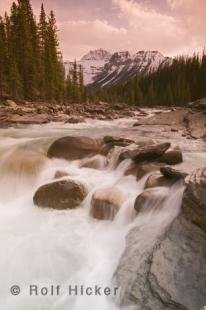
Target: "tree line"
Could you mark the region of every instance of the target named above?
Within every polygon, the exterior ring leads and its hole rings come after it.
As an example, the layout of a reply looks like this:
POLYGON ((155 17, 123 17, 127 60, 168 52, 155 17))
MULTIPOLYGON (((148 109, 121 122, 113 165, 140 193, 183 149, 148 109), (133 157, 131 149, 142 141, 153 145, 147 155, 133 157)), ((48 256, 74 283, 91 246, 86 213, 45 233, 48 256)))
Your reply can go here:
POLYGON ((90 96, 93 98, 109 102, 123 102, 134 105, 147 106, 155 106, 159 105, 166 106, 183 106, 188 102, 193 101, 206 96, 206 55, 204 51, 202 55, 194 55, 191 57, 185 57, 183 56, 175 58, 171 63, 160 67, 156 72, 152 72, 144 76, 135 76, 123 85, 118 85, 97 90, 91 92, 90 96))
POLYGON ((37 22, 31 6, 30 0, 18 0, 18 2, 12 4, 10 14, 5 13, 4 17, 0 17, 0 98, 12 98, 18 100, 22 99, 27 100, 34 100, 38 101, 43 100, 63 102, 64 101, 84 101, 85 93, 83 82, 83 70, 77 66, 75 61, 73 68, 66 77, 61 53, 59 49, 59 45, 55 15, 52 10, 47 16, 42 3, 39 19, 37 22))

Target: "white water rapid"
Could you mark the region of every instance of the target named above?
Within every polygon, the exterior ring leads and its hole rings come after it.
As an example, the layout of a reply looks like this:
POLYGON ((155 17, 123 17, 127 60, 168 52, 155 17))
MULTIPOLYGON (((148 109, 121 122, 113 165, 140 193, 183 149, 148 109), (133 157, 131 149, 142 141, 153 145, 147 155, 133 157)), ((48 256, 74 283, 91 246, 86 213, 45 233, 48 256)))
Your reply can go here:
MULTIPOLYGON (((183 190, 183 186, 175 186, 169 190, 167 199, 162 208, 157 212, 152 211, 135 216, 134 203, 136 196, 143 191, 145 178, 137 182, 134 176, 123 176, 128 163, 123 163, 115 170, 110 166, 102 170, 97 170, 86 168, 79 168, 78 161, 70 162, 55 159, 45 162, 40 171, 35 173, 32 177, 12 170, 11 166, 6 164, 12 151, 20 146, 24 146, 24 150, 32 149, 41 152, 45 150, 51 138, 62 135, 80 133, 80 127, 71 126, 71 133, 68 127, 62 129, 60 125, 53 127, 36 127, 1 130, 1 145, 0 176, 0 309, 5 310, 117 310, 118 298, 113 295, 91 296, 82 295, 78 290, 78 296, 70 296, 68 292, 69 285, 73 287, 77 286, 92 287, 96 285, 103 288, 108 287, 112 288, 112 277, 125 246, 125 236, 134 225, 139 227, 138 239, 140 251, 143 250, 153 242, 157 236, 173 219, 178 213, 180 208, 183 190), (59 211, 37 208, 33 203, 33 194, 40 185, 53 181, 54 171, 63 169, 68 172, 72 178, 86 183, 89 188, 89 194, 80 207, 74 210, 59 211), (126 199, 114 221, 99 221, 92 218, 89 214, 90 204, 92 194, 96 189, 115 185, 122 191, 126 199), (18 296, 11 295, 10 288, 17 284, 21 290, 18 296), (38 289, 38 297, 34 294, 30 296, 30 285, 36 285, 38 289), (40 290, 43 286, 49 290, 45 296, 41 295, 40 290), (51 295, 51 289, 60 286, 60 293, 58 297, 55 290, 51 295)), ((83 134, 86 130, 83 124, 81 134, 83 134)), ((100 125, 101 131, 104 131, 104 126, 100 125)), ((87 130, 93 130, 90 125, 87 130)))

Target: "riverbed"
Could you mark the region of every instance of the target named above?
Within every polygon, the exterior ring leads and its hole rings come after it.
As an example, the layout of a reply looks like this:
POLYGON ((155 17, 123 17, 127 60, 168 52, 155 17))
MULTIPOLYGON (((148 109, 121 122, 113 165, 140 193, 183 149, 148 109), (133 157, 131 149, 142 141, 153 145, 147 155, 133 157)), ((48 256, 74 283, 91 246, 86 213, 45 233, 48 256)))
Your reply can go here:
MULTIPOLYGON (((149 231, 150 223, 153 222, 152 228, 157 231, 165 228, 165 223, 169 224, 179 212, 183 190, 183 185, 171 189, 169 198, 161 212, 155 215, 136 217, 134 210, 134 202, 137 195, 143 191, 145 177, 137 182, 135 176, 125 176, 124 172, 127 167, 127 163, 120 165, 115 171, 111 166, 101 170, 86 168, 80 168, 77 161, 68 161, 57 159, 52 159, 47 162, 35 178, 28 178, 22 175, 10 174, 0 177, 0 271, 2 284, 0 288, 0 308, 6 310, 88 310, 92 309, 105 310, 119 310, 118 299, 121 288, 114 295, 113 275, 125 246, 125 237, 131 228, 138 225, 143 234, 140 240, 140 246, 144 247, 146 238, 152 241, 155 235, 153 230, 149 231), (80 207, 74 210, 59 211, 37 208, 33 203, 33 194, 39 186, 52 181, 55 170, 64 169, 75 179, 86 183, 90 192, 80 207), (117 186, 127 198, 114 221, 99 221, 90 217, 89 211, 92 194, 96 189, 117 186), (95 286, 103 288, 110 288, 111 294, 95 295, 95 286), (17 296, 12 295, 11 287, 18 286, 20 290, 17 296), (86 287, 92 287, 92 294, 88 296, 85 292, 86 287), (76 289, 71 293, 69 288, 76 289), (171 200, 173 205, 171 210, 171 200), (31 295, 31 285, 33 290, 31 295)), ((73 135, 93 137, 102 137, 108 135, 120 136, 143 141, 169 141, 174 146, 180 147, 183 152, 184 162, 177 167, 189 172, 199 167, 206 166, 206 143, 200 139, 186 139, 180 132, 171 132, 170 127, 150 126, 133 127, 135 119, 120 119, 112 121, 87 120, 85 123, 73 124, 54 123, 14 127, 0 130, 0 151, 1 157, 19 147, 45 154, 49 146, 55 139, 68 135, 73 135)))

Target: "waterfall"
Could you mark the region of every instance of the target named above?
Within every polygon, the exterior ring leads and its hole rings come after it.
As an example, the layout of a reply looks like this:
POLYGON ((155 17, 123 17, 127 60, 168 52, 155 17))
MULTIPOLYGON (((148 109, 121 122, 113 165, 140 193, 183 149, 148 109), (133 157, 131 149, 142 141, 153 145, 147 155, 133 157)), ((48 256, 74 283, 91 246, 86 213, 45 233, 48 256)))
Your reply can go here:
MULTIPOLYGON (((17 142, 14 149, 12 144, 8 153, 4 153, 0 160, 0 168, 3 172, 0 177, 0 271, 2 284, 0 288, 0 308, 6 310, 36 310, 38 304, 38 309, 47 310, 80 310, 84 309, 113 310, 120 309, 117 305, 117 296, 113 294, 109 296, 87 296, 81 293, 77 296, 68 296, 68 286, 89 287, 99 286, 113 288, 112 277, 125 247, 125 238, 130 230, 137 226, 139 232, 137 236, 138 240, 139 262, 143 257, 143 253, 154 241, 169 224, 179 212, 184 185, 175 185, 169 190, 157 188, 157 192, 167 191, 168 197, 160 207, 157 200, 150 203, 155 205, 149 212, 143 212, 137 215, 134 209, 134 203, 137 196, 143 191, 145 178, 137 182, 135 176, 124 176, 124 172, 130 163, 129 161, 122 162, 117 169, 114 169, 115 158, 110 166, 99 170, 80 167, 79 161, 68 161, 56 159, 45 159, 42 154, 37 153, 19 152, 17 142), (60 211, 37 208, 33 203, 33 195, 39 186, 53 181, 55 172, 60 169, 66 171, 72 179, 81 181, 87 184, 90 192, 79 208, 72 210, 66 210, 60 211), (113 221, 98 221, 89 215, 92 195, 96 189, 115 186, 125 195, 125 200, 120 210, 113 221), (40 289, 45 286, 50 291, 59 285, 61 290, 59 296, 49 294, 44 296, 39 293, 30 297, 30 285, 36 286, 40 289), (14 285, 18 285, 22 292, 17 296, 12 296, 9 289, 14 285), (12 174, 9 166, 13 159, 16 169, 12 169, 12 174), (28 165, 28 160, 33 164, 32 168, 28 165)), ((22 143, 21 138, 18 145, 22 143)))

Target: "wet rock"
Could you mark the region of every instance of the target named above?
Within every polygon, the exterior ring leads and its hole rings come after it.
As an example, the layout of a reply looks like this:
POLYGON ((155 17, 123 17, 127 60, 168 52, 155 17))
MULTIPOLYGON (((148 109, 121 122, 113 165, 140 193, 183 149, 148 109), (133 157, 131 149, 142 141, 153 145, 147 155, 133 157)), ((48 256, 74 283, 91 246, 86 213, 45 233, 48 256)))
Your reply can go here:
POLYGON ((190 220, 197 225, 203 230, 206 232, 206 167, 204 168, 200 168, 196 170, 190 175, 185 179, 186 185, 186 190, 184 194, 183 201, 183 209, 185 217, 190 220))
POLYGON ((163 176, 159 173, 157 173, 149 176, 146 181, 145 184, 144 188, 146 189, 156 187, 162 187, 160 186, 167 187, 172 186, 175 182, 177 180, 167 178, 163 176))
POLYGON ((170 150, 166 152, 159 158, 159 161, 163 162, 169 165, 175 165, 181 163, 183 160, 183 156, 181 150, 170 150))
POLYGON ((64 177, 69 176, 69 173, 65 172, 67 171, 60 170, 58 170, 55 172, 54 179, 56 179, 64 177))
POLYGON ((84 200, 88 193, 88 191, 85 185, 77 181, 71 180, 63 180, 43 185, 39 188, 34 195, 33 200, 35 205, 39 207, 46 208, 50 208, 59 210, 68 209, 73 209, 79 206, 83 200, 84 200))
POLYGON ((103 139, 104 142, 107 143, 112 143, 115 147, 115 145, 120 146, 126 146, 130 144, 134 143, 134 140, 133 140, 126 138, 122 137, 110 136, 105 136, 103 139))
POLYGON ((135 201, 134 207, 137 213, 142 213, 147 212, 160 210, 163 206, 164 203, 167 198, 169 193, 167 189, 151 188, 144 191, 139 195, 137 197, 135 201))
POLYGON ((107 160, 105 156, 99 155, 95 155, 97 156, 94 156, 90 158, 86 158, 81 161, 80 166, 80 167, 96 169, 100 169, 100 170, 105 168, 107 164, 107 160))
POLYGON ((121 161, 128 158, 133 160, 133 161, 137 163, 145 161, 153 161, 160 157, 169 149, 170 145, 170 143, 160 143, 162 144, 151 145, 143 147, 137 147, 136 149, 132 150, 127 150, 121 154, 119 159, 121 161))
POLYGON ((177 132, 180 131, 176 128, 171 128, 171 132, 177 132))
POLYGON ((183 196, 182 209, 179 215, 174 218, 162 229, 158 231, 159 223, 154 228, 152 221, 148 226, 144 225, 141 230, 141 235, 146 235, 147 237, 144 242, 144 246, 140 247, 141 242, 140 229, 138 226, 132 229, 129 233, 127 237, 125 250, 121 258, 114 276, 114 284, 121 288, 120 304, 125 307, 134 305, 134 309, 149 310, 157 309, 160 310, 168 310, 179 309, 196 310, 203 309, 206 304, 206 297, 205 293, 206 281, 206 211, 206 168, 197 170, 187 177, 187 188, 183 196), (151 244, 147 241, 152 239, 151 244))
POLYGON ((12 100, 7 99, 5 103, 5 104, 13 109, 17 109, 18 107, 17 103, 12 100))
POLYGON ((193 109, 195 109, 199 111, 206 111, 206 98, 202 98, 200 99, 195 101, 188 104, 189 107, 193 109))
POLYGON ((160 168, 160 171, 164 177, 171 179, 178 180, 183 179, 189 174, 172 168, 167 166, 165 166, 160 168))
POLYGON ((107 155, 111 150, 112 149, 116 146, 122 147, 129 146, 129 145, 134 143, 134 141, 133 140, 121 137, 109 136, 105 136, 103 139, 104 144, 103 144, 101 152, 102 154, 107 155))
POLYGON ((133 125, 133 127, 138 127, 143 125, 143 123, 139 121, 137 123, 136 121, 133 125))
POLYGON ((68 119, 67 119, 65 123, 75 124, 80 123, 86 122, 84 121, 86 120, 82 117, 72 117, 68 119))
POLYGON ((160 171, 160 167, 161 167, 165 164, 155 162, 153 163, 145 163, 147 162, 140 164, 137 165, 137 171, 136 176, 137 180, 139 180, 148 173, 156 171, 160 171))
POLYGON ((199 113, 195 113, 188 116, 188 122, 187 126, 188 132, 191 137, 195 139, 206 138, 206 114, 201 112, 199 113))
POLYGON ((95 155, 99 153, 100 153, 101 147, 101 140, 80 136, 67 136, 69 137, 64 137, 57 140, 51 145, 48 151, 47 156, 53 158, 53 157, 66 159, 68 160, 72 160, 81 159, 85 157, 95 155))
POLYGON ((119 210, 121 206, 124 201, 124 197, 121 191, 114 187, 112 188, 104 188, 96 190, 92 197, 90 215, 95 218, 101 220, 113 220, 115 216, 119 210))
POLYGON ((38 115, 30 114, 32 115, 26 114, 28 115, 19 116, 21 115, 12 115, 8 118, 8 122, 12 123, 25 124, 44 124, 49 122, 50 120, 47 114, 42 114, 38 115))

